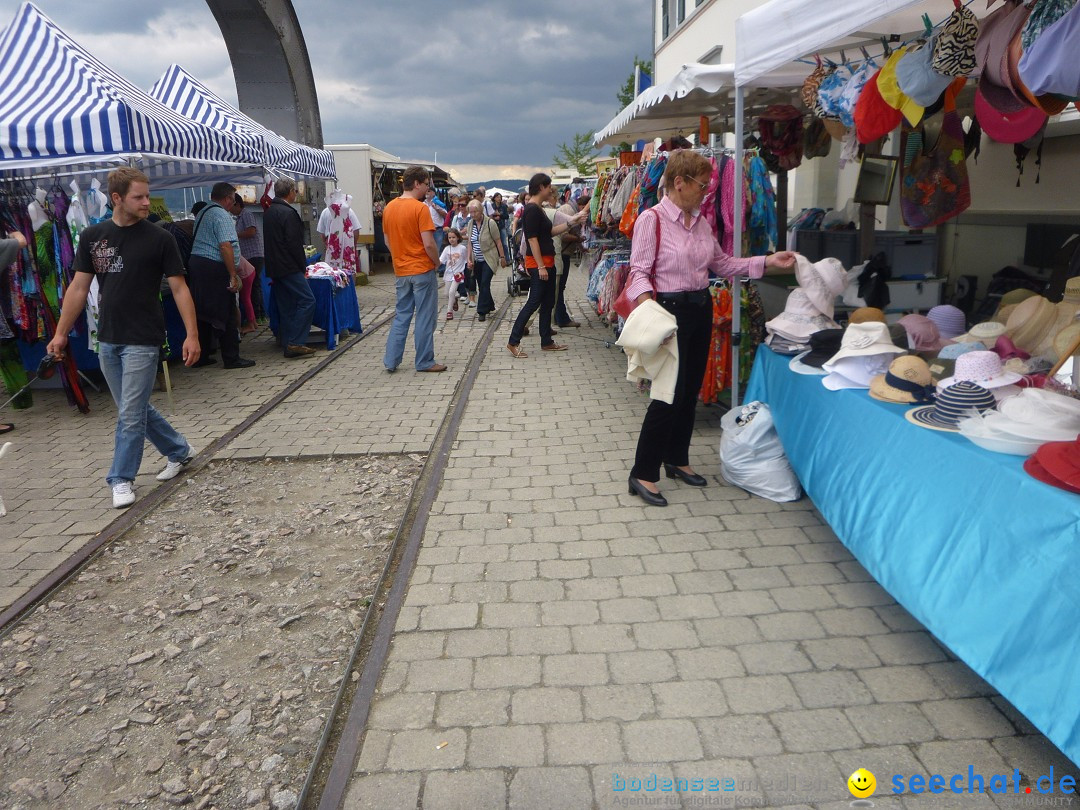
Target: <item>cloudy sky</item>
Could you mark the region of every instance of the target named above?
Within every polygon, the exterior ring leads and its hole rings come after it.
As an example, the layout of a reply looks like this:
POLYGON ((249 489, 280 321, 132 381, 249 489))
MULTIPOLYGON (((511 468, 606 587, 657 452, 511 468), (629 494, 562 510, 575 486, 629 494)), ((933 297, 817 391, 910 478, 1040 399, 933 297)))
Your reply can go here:
MULTIPOLYGON (((437 160, 462 182, 524 177, 551 166, 557 144, 577 133, 601 128, 618 112, 617 91, 633 69, 633 57, 651 58, 652 0, 549 0, 529 3, 518 0, 467 0, 460 2, 401 0, 385 3, 350 0, 293 0, 310 54, 320 101, 326 143, 367 142, 406 159, 437 160)), ((218 27, 204 0, 171 0, 166 4, 136 3, 126 0, 37 0, 37 6, 78 42, 134 83, 148 89, 173 61, 182 65, 230 103, 236 104, 236 92, 228 55, 218 27)), ((20 4, 16 0, 0 0, 0 24, 7 24, 20 4)))

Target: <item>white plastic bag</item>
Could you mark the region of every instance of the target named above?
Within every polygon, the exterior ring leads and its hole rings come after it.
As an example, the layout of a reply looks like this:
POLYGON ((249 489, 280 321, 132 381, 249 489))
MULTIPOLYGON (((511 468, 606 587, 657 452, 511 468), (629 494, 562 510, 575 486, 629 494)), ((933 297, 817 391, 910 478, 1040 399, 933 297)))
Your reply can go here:
POLYGON ((720 419, 723 432, 720 445, 721 474, 726 481, 753 494, 777 502, 795 501, 802 497, 801 486, 787 459, 767 404, 755 401, 727 413, 720 419))

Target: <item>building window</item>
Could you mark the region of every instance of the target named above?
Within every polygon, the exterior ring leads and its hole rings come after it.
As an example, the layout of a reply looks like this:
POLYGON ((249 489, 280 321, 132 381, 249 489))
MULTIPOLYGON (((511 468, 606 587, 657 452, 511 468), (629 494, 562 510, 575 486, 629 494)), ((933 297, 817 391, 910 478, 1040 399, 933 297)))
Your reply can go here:
POLYGON ((677 0, 677 24, 681 24, 685 20, 686 14, 686 4, 685 0, 677 0))
POLYGON ((669 6, 669 0, 661 0, 661 23, 662 39, 666 40, 670 33, 669 6))

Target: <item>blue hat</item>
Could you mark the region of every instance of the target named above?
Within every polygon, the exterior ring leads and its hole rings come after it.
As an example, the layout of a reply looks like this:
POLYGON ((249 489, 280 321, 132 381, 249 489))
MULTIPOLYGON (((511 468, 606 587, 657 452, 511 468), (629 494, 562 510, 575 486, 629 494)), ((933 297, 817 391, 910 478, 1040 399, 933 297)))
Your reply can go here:
POLYGON ((965 353, 972 351, 984 351, 987 347, 982 343, 978 341, 948 344, 942 347, 938 354, 938 358, 943 359, 950 359, 954 360, 965 353))
POLYGON ((917 50, 909 50, 900 60, 896 68, 896 76, 900 90, 920 106, 925 108, 933 104, 942 95, 953 79, 938 73, 931 66, 934 49, 933 38, 925 46, 917 50))
POLYGON ((936 402, 932 405, 922 406, 907 411, 905 415, 908 421, 919 426, 937 430, 955 432, 959 430, 957 422, 972 410, 982 413, 995 408, 996 400, 993 394, 987 389, 972 382, 963 381, 946 388, 938 394, 936 402))

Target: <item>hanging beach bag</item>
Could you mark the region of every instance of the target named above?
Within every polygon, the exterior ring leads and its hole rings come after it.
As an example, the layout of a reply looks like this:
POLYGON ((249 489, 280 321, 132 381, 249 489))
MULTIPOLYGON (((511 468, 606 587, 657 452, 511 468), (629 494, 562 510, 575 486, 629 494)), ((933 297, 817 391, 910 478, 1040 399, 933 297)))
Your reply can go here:
POLYGON ((910 228, 918 229, 936 226, 957 216, 969 207, 971 202, 970 188, 966 162, 963 128, 955 107, 955 97, 947 91, 942 126, 937 142, 929 151, 925 150, 925 133, 923 121, 913 129, 905 124, 902 151, 901 213, 905 224, 910 228))

